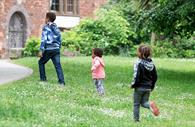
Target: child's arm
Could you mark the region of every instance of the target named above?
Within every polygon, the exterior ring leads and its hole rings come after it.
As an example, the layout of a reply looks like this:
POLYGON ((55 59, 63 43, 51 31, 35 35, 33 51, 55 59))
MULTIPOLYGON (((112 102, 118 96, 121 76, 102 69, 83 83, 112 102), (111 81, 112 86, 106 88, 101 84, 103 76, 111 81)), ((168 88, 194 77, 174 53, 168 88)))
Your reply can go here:
POLYGON ((138 85, 138 83, 140 79, 140 70, 139 63, 135 63, 134 65, 134 69, 133 80, 131 84, 131 88, 136 88, 138 85))
POLYGON ((41 39, 40 51, 41 51, 42 53, 45 48, 45 44, 47 40, 47 32, 45 28, 43 26, 41 39))
POLYGON ((97 69, 100 65, 100 64, 99 60, 95 59, 94 64, 92 66, 91 71, 93 71, 97 69))
POLYGON ((95 57, 94 52, 94 47, 92 50, 92 59, 96 58, 95 57))

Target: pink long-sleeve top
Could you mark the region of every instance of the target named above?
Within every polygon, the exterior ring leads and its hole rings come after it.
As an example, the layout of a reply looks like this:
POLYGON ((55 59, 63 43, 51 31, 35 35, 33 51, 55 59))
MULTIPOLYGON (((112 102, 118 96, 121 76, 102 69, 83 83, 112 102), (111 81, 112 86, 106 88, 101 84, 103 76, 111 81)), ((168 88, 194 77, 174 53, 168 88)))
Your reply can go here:
POLYGON ((105 65, 103 59, 99 57, 96 56, 96 57, 92 59, 92 69, 91 67, 92 74, 92 78, 95 79, 104 79, 105 77, 105 73, 104 69, 105 65))

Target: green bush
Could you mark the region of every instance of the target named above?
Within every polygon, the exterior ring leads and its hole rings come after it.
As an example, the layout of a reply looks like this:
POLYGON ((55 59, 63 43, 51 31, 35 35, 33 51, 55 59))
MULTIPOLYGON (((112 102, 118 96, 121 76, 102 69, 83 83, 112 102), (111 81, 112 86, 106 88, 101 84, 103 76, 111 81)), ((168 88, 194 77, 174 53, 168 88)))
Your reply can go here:
POLYGON ((62 45, 69 49, 79 51, 80 53, 88 55, 91 54, 91 49, 94 47, 99 47, 104 49, 105 54, 120 54, 121 52, 129 50, 132 46, 132 42, 128 40, 129 35, 133 35, 134 33, 129 32, 129 25, 127 21, 117 12, 112 10, 113 11, 108 11, 104 9, 102 9, 98 14, 96 19, 95 20, 91 19, 85 19, 81 21, 80 25, 70 31, 66 32, 62 35, 62 45))
POLYGON ((35 37, 32 37, 28 39, 25 45, 24 54, 24 56, 36 56, 39 51, 40 41, 40 39, 35 37))
POLYGON ((194 58, 195 56, 195 39, 194 41, 191 37, 191 39, 178 39, 173 42, 169 41, 170 40, 161 41, 157 41, 155 45, 153 47, 153 55, 157 57, 164 57, 181 58, 194 58))
POLYGON ((88 19, 81 21, 80 25, 74 29, 70 31, 66 32, 62 34, 62 44, 64 47, 69 49, 73 51, 78 51, 82 54, 90 55, 92 47, 99 47, 103 48, 105 47, 103 41, 102 41, 104 37, 103 37, 104 35, 103 34, 105 29, 102 26, 100 22, 94 20, 88 19))

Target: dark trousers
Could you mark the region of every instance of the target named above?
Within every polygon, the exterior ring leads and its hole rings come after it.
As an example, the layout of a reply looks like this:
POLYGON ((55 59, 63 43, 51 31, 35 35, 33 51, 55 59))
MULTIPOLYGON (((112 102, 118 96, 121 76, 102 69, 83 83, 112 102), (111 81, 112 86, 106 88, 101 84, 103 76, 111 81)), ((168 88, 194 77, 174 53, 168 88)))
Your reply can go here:
POLYGON ((140 88, 136 88, 134 91, 134 110, 133 108, 134 119, 135 121, 139 121, 140 107, 140 105, 145 108, 148 108, 149 110, 150 106, 149 101, 150 91, 151 91, 150 89, 140 88))
POLYGON ((47 80, 45 70, 45 64, 51 59, 55 67, 56 73, 57 73, 58 81, 61 84, 65 84, 64 77, 64 76, 61 65, 60 60, 60 50, 58 49, 54 49, 56 50, 48 50, 44 51, 43 55, 40 59, 38 63, 39 65, 40 80, 42 81, 46 81, 47 80))

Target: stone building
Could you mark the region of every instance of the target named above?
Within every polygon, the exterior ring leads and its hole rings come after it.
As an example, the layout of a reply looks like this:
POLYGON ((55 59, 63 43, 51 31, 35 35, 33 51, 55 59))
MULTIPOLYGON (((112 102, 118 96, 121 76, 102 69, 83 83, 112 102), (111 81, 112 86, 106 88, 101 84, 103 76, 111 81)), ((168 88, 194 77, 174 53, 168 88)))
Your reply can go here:
POLYGON ((31 36, 33 36, 40 37, 41 31, 41 29, 44 23, 44 20, 46 12, 52 11, 56 13, 57 17, 56 22, 59 27, 64 29, 69 29, 75 26, 79 23, 80 19, 86 17, 93 17, 94 15, 94 11, 99 7, 107 1, 105 0, 0 0, 0 54, 0 58, 5 58, 12 57, 11 54, 14 54, 21 51, 21 50, 24 46, 27 38, 31 36))

